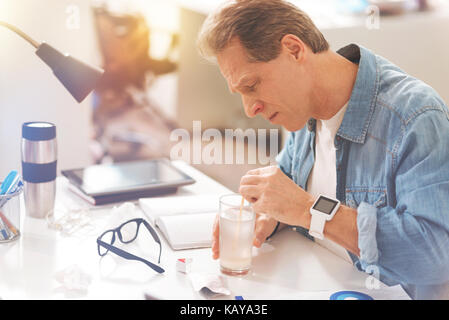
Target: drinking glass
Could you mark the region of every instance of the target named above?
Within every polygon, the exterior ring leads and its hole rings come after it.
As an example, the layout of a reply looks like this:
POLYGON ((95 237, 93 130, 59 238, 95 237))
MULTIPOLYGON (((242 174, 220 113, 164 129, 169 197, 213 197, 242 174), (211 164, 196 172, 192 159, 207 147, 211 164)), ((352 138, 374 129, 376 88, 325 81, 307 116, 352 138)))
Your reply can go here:
POLYGON ((255 222, 255 214, 251 205, 246 200, 242 203, 242 196, 238 194, 222 195, 219 200, 219 236, 220 266, 221 272, 228 275, 242 275, 247 274, 251 267, 253 238, 255 222))

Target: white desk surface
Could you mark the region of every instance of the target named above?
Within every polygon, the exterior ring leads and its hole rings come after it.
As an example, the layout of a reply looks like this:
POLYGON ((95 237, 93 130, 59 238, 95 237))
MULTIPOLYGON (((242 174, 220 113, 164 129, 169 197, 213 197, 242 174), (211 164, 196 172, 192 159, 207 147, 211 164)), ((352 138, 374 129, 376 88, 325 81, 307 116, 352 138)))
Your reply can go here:
MULTIPOLYGON (((0 244, 0 297, 4 299, 143 299, 146 291, 160 298, 173 299, 205 299, 193 290, 188 275, 177 272, 175 267, 177 258, 189 257, 193 259, 192 272, 220 274, 218 261, 211 259, 211 248, 176 251, 172 251, 159 231, 163 247, 161 261, 161 265, 166 271, 161 276, 140 262, 126 260, 109 252, 103 259, 98 255, 96 239, 104 230, 108 229, 111 207, 103 207, 91 210, 90 229, 80 231, 68 236, 49 228, 45 219, 37 219, 25 216, 22 207, 21 236, 17 241, 7 244, 0 244), (58 272, 76 264, 82 270, 92 278, 87 290, 82 292, 65 289, 55 278, 58 272)), ((359 271, 349 263, 290 229, 284 229, 259 249, 254 248, 253 268, 248 275, 239 277, 222 276, 232 294, 219 299, 233 299, 237 295, 250 299, 300 299, 302 292, 314 292, 334 290, 349 290, 366 289, 365 285, 368 275, 359 271)), ((173 197, 176 202, 176 195, 208 193, 231 193, 228 189, 183 162, 173 163, 197 180, 195 184, 181 188, 173 197)), ((158 247, 147 232, 140 232, 136 241, 122 248, 155 262, 157 260, 158 247)), ((67 190, 67 180, 63 177, 58 177, 57 206, 70 206, 81 201, 67 190)))

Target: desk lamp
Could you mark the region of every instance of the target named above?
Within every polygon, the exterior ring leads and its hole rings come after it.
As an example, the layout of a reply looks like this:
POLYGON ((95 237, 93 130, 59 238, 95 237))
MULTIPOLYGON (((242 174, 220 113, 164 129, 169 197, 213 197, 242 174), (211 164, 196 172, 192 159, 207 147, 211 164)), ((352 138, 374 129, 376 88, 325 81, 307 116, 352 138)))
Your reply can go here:
POLYGON ((97 82, 104 72, 102 69, 91 66, 68 55, 63 54, 51 46, 44 42, 40 43, 34 40, 16 27, 5 22, 0 21, 0 26, 3 26, 13 31, 24 39, 37 49, 36 54, 52 69, 54 74, 64 86, 77 101, 79 103, 94 89, 97 82))

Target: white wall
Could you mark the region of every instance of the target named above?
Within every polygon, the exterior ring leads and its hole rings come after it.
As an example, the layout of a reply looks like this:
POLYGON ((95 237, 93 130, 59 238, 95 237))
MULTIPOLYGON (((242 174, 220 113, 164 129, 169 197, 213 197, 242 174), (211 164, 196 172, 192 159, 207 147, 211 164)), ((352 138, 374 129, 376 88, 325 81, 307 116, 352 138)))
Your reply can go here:
POLYGON ((449 25, 449 6, 433 12, 417 13, 393 17, 380 17, 379 29, 369 30, 364 24, 352 27, 323 29, 322 32, 330 44, 332 49, 336 50, 350 43, 357 43, 384 57, 397 65, 409 74, 424 81, 435 89, 449 106, 449 87, 447 79, 449 75, 449 43, 448 39, 449 25))
MULTIPOLYGON (((58 153, 58 170, 82 166, 90 163, 88 152, 88 141, 91 110, 91 95, 79 105, 54 76, 51 71, 35 54, 35 49, 15 34, 0 26, 0 180, 12 169, 21 170, 20 144, 22 123, 29 121, 50 121, 57 125, 58 153)), ((88 0, 0 0, 0 19, 15 25, 38 41, 45 41, 59 50, 91 64, 99 65, 100 60, 97 51, 93 23, 88 0), (72 29, 76 24, 75 13, 79 8, 79 28, 72 29)))

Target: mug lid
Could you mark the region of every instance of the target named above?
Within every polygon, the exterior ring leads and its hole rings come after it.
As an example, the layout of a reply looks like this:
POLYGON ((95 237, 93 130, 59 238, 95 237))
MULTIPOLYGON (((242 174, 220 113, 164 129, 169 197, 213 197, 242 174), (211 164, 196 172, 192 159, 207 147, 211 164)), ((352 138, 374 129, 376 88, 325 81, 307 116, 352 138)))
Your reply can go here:
POLYGON ((56 138, 56 127, 53 123, 47 122, 42 122, 36 121, 34 122, 29 122, 23 123, 22 128, 22 137, 28 140, 35 141, 50 140, 56 138))

